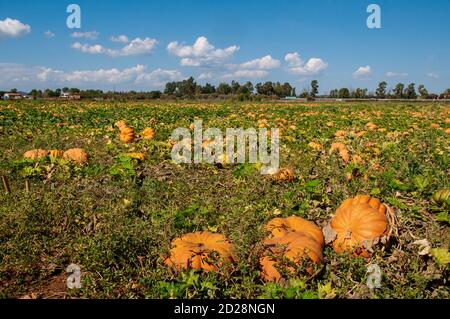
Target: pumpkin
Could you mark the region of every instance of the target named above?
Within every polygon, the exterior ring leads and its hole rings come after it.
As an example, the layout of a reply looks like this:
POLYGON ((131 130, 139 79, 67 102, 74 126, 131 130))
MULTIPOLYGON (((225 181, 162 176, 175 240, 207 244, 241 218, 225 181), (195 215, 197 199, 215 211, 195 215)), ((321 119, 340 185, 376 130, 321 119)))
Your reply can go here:
POLYGON ((370 122, 366 124, 366 126, 368 129, 373 131, 373 130, 377 129, 377 125, 371 122, 370 122))
POLYGON ((63 158, 67 160, 75 162, 79 164, 85 164, 88 160, 88 156, 86 152, 83 149, 79 148, 75 148, 67 150, 63 154, 63 158))
POLYGON ((127 127, 127 125, 126 121, 122 120, 120 120, 116 122, 115 125, 119 130, 121 130, 126 127, 127 127))
POLYGON ((218 270, 220 266, 226 263, 233 263, 236 259, 234 252, 233 245, 228 241, 224 235, 208 232, 196 232, 186 234, 183 236, 172 241, 172 248, 170 251, 170 257, 165 259, 164 263, 178 271, 185 269, 198 269, 206 272, 218 270))
POLYGON ((437 191, 432 195, 431 200, 431 202, 432 204, 440 206, 448 202, 450 198, 450 189, 442 189, 437 191))
POLYGON ((124 127, 120 132, 120 140, 125 143, 128 144, 133 142, 135 138, 134 130, 133 129, 128 127, 124 127))
POLYGON ((348 162, 350 160, 350 156, 349 152, 347 148, 344 143, 338 142, 336 143, 332 143, 330 150, 330 154, 334 152, 336 149, 339 153, 339 154, 344 161, 344 162, 348 162))
POLYGON ((309 221, 298 216, 292 216, 285 218, 275 218, 269 221, 265 228, 269 231, 273 237, 282 237, 292 232, 302 232, 303 234, 308 236, 320 243, 322 245, 324 244, 324 240, 323 235, 321 229, 312 222, 309 221))
MULTIPOLYGON (((264 281, 279 281, 282 277, 277 267, 282 267, 280 260, 284 258, 291 262, 299 265, 303 261, 309 260, 317 264, 321 262, 322 258, 323 244, 302 232, 290 232, 283 236, 270 238, 268 238, 263 243, 264 251, 263 255, 259 260, 261 268, 261 276, 264 281)), ((283 267, 285 271, 294 274, 294 269, 290 266, 283 267)), ((310 273, 312 273, 312 269, 310 268, 306 270, 310 273)))
POLYGON ((275 180, 278 182, 292 182, 294 179, 294 174, 292 170, 288 168, 282 168, 273 174, 274 181, 275 180))
MULTIPOLYGON (((386 243, 395 230, 396 220, 392 210, 378 200, 367 195, 359 195, 353 198, 345 200, 338 208, 335 215, 331 221, 330 226, 333 233, 332 244, 334 250, 339 253, 352 251, 355 256, 370 257, 372 250, 372 246, 378 243, 386 243)), ((325 234, 326 239, 329 237, 325 234)))
POLYGON ((313 149, 318 150, 322 150, 323 148, 323 146, 321 144, 313 142, 311 142, 307 145, 313 149))
POLYGON ((48 156, 49 152, 47 150, 43 149, 33 149, 35 150, 31 150, 24 153, 23 156, 25 158, 35 160, 40 159, 44 157, 48 156))
POLYGON ((64 152, 65 151, 55 149, 54 150, 50 150, 49 153, 50 157, 55 158, 61 158, 63 156, 64 152))
POLYGON ((132 153, 127 153, 126 155, 131 158, 136 159, 143 161, 145 159, 145 155, 144 153, 130 152, 132 153))
POLYGON ((336 130, 335 136, 338 137, 345 137, 347 134, 347 132, 343 130, 338 130, 337 132, 336 130))
POLYGON ((143 139, 148 140, 150 140, 154 138, 155 134, 155 133, 154 129, 150 128, 145 128, 142 133, 141 135, 143 139))

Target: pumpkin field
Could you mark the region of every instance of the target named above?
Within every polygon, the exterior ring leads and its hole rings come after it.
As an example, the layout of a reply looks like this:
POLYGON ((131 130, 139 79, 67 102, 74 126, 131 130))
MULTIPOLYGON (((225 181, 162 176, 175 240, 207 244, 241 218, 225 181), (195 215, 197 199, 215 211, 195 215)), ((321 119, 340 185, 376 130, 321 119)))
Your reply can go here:
POLYGON ((0 101, 0 298, 372 298, 450 298, 450 214, 449 166, 450 105, 443 102, 358 102, 214 101, 30 101, 0 101), (202 119, 204 128, 280 128, 280 170, 271 175, 260 174, 258 163, 176 164, 171 157, 172 146, 171 133, 176 128, 190 128, 196 119, 202 119), (67 289, 68 266, 72 264, 79 268, 80 288, 67 289))

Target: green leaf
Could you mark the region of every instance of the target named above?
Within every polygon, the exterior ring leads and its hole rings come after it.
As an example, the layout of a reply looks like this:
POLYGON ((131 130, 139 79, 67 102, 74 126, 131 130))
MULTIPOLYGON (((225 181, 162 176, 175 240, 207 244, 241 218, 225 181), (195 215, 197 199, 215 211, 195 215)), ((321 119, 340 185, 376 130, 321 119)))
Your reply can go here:
POLYGON ((431 253, 433 256, 436 263, 441 266, 445 266, 450 263, 450 255, 449 251, 445 248, 433 248, 432 250, 431 248, 431 253))

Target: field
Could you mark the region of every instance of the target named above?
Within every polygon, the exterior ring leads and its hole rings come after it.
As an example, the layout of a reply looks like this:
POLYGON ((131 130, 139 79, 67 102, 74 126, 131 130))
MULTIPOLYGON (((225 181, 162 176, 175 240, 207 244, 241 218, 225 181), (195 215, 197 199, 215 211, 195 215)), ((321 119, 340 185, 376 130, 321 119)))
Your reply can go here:
POLYGON ((10 192, 0 191, 0 297, 51 298, 77 297, 86 298, 450 298, 448 252, 450 240, 448 207, 430 204, 430 196, 437 190, 449 187, 449 144, 450 106, 442 103, 312 103, 308 104, 275 102, 93 102, 21 101, 0 103, 0 175, 8 179, 10 192), (398 215, 398 235, 386 249, 377 248, 369 259, 336 253, 330 246, 325 246, 323 262, 311 272, 297 271, 278 283, 261 281, 257 245, 267 236, 263 226, 274 217, 302 216, 322 227, 343 201, 358 194, 369 194, 389 205, 398 215), (171 160, 170 133, 177 127, 189 127, 196 118, 203 120, 203 127, 234 128, 258 127, 265 118, 268 127, 281 127, 280 166, 293 169, 294 181, 279 183, 261 174, 251 165, 174 164, 171 160), (231 271, 220 270, 207 273, 190 270, 176 273, 164 264, 174 238, 198 229, 223 234, 234 244, 238 260, 231 271), (67 150, 75 147, 83 148, 89 155, 88 163, 82 166, 60 159, 46 157, 37 161, 25 160, 22 154, 34 148, 67 150), (125 120, 138 134, 146 127, 154 128, 156 135, 152 140, 137 140, 129 145, 120 142, 114 122, 125 120), (81 289, 66 289, 66 268, 71 262, 81 267, 81 289), (368 264, 377 264, 382 272, 381 288, 370 290, 366 284, 368 264), (332 143, 343 142, 351 157, 347 162, 337 153, 329 151, 332 143), (145 154, 145 160, 131 159, 123 154, 140 151, 145 154))

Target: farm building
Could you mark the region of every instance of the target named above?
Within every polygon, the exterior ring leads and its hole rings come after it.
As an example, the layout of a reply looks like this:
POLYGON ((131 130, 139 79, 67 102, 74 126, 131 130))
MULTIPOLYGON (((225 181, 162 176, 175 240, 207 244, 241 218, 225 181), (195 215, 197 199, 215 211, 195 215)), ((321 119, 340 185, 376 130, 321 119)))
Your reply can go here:
POLYGON ((62 92, 60 96, 61 99, 66 99, 77 100, 81 98, 82 97, 78 94, 72 94, 68 92, 62 92))
POLYGON ((22 94, 18 93, 6 93, 3 95, 3 99, 14 100, 16 100, 24 98, 24 96, 22 94))

